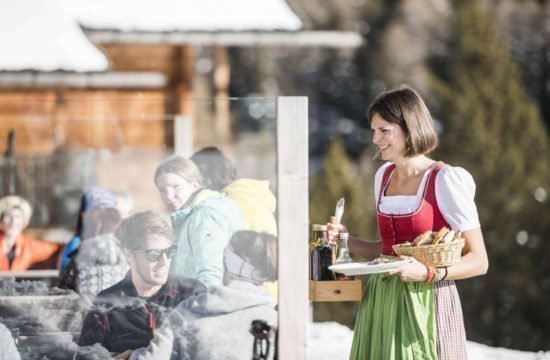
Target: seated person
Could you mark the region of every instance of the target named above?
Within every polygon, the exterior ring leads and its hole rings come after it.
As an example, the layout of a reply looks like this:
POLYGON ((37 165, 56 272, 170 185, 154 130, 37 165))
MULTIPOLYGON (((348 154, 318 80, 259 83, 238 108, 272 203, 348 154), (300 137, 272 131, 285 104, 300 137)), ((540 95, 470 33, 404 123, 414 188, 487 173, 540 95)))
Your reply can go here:
MULTIPOLYGON (((205 292, 185 300, 173 310, 169 317, 170 321, 161 328, 149 346, 133 352, 130 359, 183 359, 204 360, 215 359, 236 360, 252 358, 254 338, 250 331, 253 320, 264 320, 271 326, 277 325, 277 313, 273 299, 263 287, 263 282, 276 280, 277 273, 276 267, 277 245, 276 239, 273 235, 248 231, 236 232, 224 253, 225 272, 224 281, 225 286, 212 286, 205 292)), ((275 348, 271 346, 268 358, 272 360, 275 348)))
POLYGON ((203 292, 206 288, 196 280, 172 277, 168 276, 171 261, 176 252, 171 227, 157 214, 150 211, 135 214, 121 221, 114 234, 119 241, 130 268, 125 278, 111 287, 100 292, 96 298, 94 307, 85 318, 79 341, 79 346, 86 346, 98 343, 112 353, 118 354, 141 347, 147 346, 162 322, 165 312, 190 296, 203 292))
MULTIPOLYGON (((101 225, 94 225, 99 223, 93 219, 105 219, 108 217, 93 213, 103 209, 113 210, 117 209, 117 200, 114 194, 106 189, 95 186, 85 192, 81 197, 75 233, 71 239, 64 247, 61 253, 59 266, 61 270, 68 266, 71 260, 77 253, 84 236, 94 236, 99 232, 101 225), (91 219, 92 225, 88 225, 91 219)), ((120 219, 119 218, 114 225, 115 228, 120 219)), ((109 228, 113 227, 110 223, 109 228)), ((108 231, 101 231, 104 233, 108 231)))
POLYGON ((114 194, 107 190, 99 187, 92 187, 83 196, 81 211, 77 228, 77 233, 71 242, 78 238, 79 247, 73 249, 67 257, 69 261, 68 265, 62 269, 57 286, 61 288, 65 288, 74 290, 83 296, 92 299, 101 291, 113 285, 123 279, 128 270, 128 265, 114 235, 114 231, 120 220, 120 215, 117 209, 116 199, 114 194))
POLYGON ((28 269, 33 265, 49 259, 57 252, 60 246, 57 244, 30 238, 24 235, 23 231, 28 225, 31 219, 32 211, 30 204, 21 197, 12 195, 4 197, 0 199, 0 271, 24 271, 28 269))

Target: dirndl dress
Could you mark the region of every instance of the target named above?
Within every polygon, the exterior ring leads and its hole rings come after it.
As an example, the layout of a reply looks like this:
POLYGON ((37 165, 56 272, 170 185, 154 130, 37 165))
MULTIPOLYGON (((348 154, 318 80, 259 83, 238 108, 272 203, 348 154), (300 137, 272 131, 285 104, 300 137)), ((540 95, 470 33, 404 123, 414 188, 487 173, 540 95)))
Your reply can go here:
MULTIPOLYGON (((368 280, 357 316, 350 356, 350 360, 381 359, 425 359, 454 360, 467 359, 466 340, 461 305, 454 281, 442 281, 434 283, 416 282, 404 282, 397 276, 390 276, 386 274, 373 274, 368 280)), ((382 213, 379 206, 381 197, 386 188, 395 165, 388 166, 384 173, 377 203, 378 224, 382 242, 382 256, 394 256, 392 246, 411 240, 423 232, 430 230, 436 231, 445 226, 449 227, 438 207, 435 194, 435 179, 438 172, 445 164, 438 162, 433 165, 428 177, 418 208, 410 214, 392 215, 382 213)))

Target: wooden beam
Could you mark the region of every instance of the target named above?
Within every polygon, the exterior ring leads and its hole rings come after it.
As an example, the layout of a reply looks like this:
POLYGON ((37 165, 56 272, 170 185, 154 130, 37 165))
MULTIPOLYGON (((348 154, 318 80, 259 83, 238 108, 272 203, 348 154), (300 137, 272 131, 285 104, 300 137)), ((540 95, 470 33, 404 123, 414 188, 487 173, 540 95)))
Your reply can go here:
POLYGON ((231 142, 232 137, 231 128, 231 119, 229 94, 230 76, 231 72, 227 47, 222 46, 218 46, 214 48, 215 60, 214 76, 215 96, 214 102, 215 110, 215 131, 217 139, 223 144, 227 144, 231 142))
POLYGON ((277 159, 278 235, 279 326, 278 349, 278 358, 288 360, 302 360, 306 358, 306 350, 308 314, 308 181, 308 104, 307 97, 278 97, 277 102, 277 159))
POLYGON ((362 37, 358 33, 338 31, 306 31, 238 32, 156 32, 126 32, 102 30, 95 30, 85 29, 87 36, 94 42, 99 44, 122 43, 145 44, 163 44, 209 46, 276 46, 301 47, 356 48, 362 46, 364 42, 362 37))
POLYGON ((157 89, 165 87, 167 83, 166 76, 160 73, 154 72, 117 72, 95 73, 45 72, 7 72, 5 73, 0 73, 0 89, 15 89, 22 88, 26 89, 49 88, 55 87, 72 88, 99 89, 107 88, 110 89, 157 89))

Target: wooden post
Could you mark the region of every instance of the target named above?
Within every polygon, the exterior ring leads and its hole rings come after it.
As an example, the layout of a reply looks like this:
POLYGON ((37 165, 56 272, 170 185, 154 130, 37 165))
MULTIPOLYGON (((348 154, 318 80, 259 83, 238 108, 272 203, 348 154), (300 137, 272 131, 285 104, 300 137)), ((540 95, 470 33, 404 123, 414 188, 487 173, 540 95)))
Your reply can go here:
POLYGON ((217 139, 224 144, 230 144, 232 136, 231 131, 231 119, 229 94, 230 74, 230 66, 228 52, 227 48, 219 46, 215 48, 215 67, 213 76, 215 91, 215 126, 217 139))
POLYGON ((193 130, 192 117, 190 116, 178 115, 174 117, 174 154, 179 155, 183 157, 188 158, 193 154, 193 130))
POLYGON ((306 351, 308 312, 308 179, 308 106, 307 97, 278 97, 277 102, 277 154, 278 240, 279 319, 278 358, 286 360, 304 360, 306 356, 306 351))

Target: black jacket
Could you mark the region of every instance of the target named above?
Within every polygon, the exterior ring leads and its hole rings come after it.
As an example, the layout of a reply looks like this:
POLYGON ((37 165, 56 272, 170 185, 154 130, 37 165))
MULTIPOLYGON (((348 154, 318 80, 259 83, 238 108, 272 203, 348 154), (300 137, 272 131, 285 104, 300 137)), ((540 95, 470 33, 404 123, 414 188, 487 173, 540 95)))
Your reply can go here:
POLYGON ((79 346, 86 346, 98 343, 112 353, 119 353, 129 349, 132 350, 149 345, 150 340, 154 337, 156 328, 160 326, 168 310, 173 308, 188 297, 204 292, 206 288, 200 281, 178 277, 169 277, 167 281, 156 294, 148 298, 140 298, 131 280, 130 271, 123 280, 109 288, 99 293, 94 303, 94 307, 88 313, 84 321, 79 341, 79 346))

